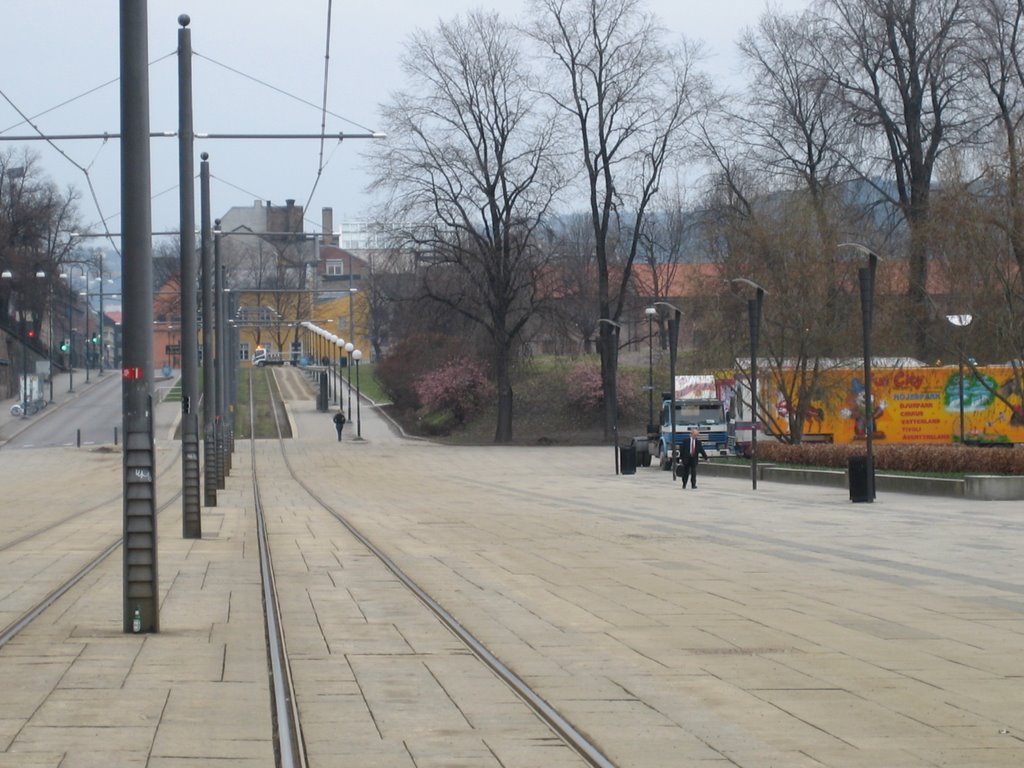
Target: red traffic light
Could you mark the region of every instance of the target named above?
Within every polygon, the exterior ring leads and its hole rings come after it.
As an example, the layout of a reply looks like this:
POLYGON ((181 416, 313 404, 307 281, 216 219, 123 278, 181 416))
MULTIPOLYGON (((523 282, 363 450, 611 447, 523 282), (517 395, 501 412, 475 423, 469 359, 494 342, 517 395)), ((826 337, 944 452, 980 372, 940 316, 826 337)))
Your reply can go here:
POLYGON ((37 332, 33 329, 29 329, 27 333, 29 339, 34 339, 37 337, 37 332))

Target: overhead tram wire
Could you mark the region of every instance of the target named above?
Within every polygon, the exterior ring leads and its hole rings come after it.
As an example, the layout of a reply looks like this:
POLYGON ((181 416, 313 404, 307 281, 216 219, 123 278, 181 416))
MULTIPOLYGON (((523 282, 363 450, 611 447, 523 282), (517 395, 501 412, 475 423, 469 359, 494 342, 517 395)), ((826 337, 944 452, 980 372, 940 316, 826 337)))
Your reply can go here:
MULTIPOLYGON (((28 124, 41 140, 45 141, 57 152, 76 168, 83 173, 95 207, 105 230, 107 230, 106 221, 88 169, 84 167, 73 159, 38 127, 10 98, 4 90, 0 88, 0 95, 18 114, 23 119, 24 123, 28 124)), ((108 235, 107 237, 115 251, 120 257, 120 253, 114 240, 108 235)))
MULTIPOLYGON (((280 140, 320 140, 320 157, 315 181, 306 205, 311 201, 326 165, 323 161, 324 142, 330 137, 340 142, 346 139, 378 139, 386 136, 357 122, 328 110, 327 106, 332 0, 328 0, 328 17, 323 96, 323 103, 319 106, 282 89, 193 50, 193 55, 305 105, 321 111, 321 129, 319 133, 301 134, 270 133, 266 134, 242 133, 196 133, 196 138, 213 140, 224 139, 280 140), (326 134, 326 118, 327 114, 367 132, 326 134)), ((105 217, 88 168, 75 160, 57 145, 55 141, 92 140, 108 141, 121 138, 120 133, 75 134, 49 135, 33 122, 35 118, 49 113, 119 81, 119 76, 30 117, 17 106, 4 90, 0 88, 0 95, 23 120, 0 132, 0 141, 45 141, 84 176, 105 237, 119 256, 120 251, 106 223, 113 217, 105 217), (21 125, 28 125, 35 133, 30 136, 9 136, 3 134, 21 125)), ((177 136, 176 130, 150 133, 152 138, 173 138, 177 136)), ((176 50, 150 62, 150 67, 177 54, 176 50)), ((152 197, 154 198, 176 189, 176 185, 152 197)), ((99 152, 90 164, 94 164, 99 152)))
MULTIPOLYGON (((6 138, 2 135, 12 130, 25 124, 31 125, 31 120, 35 120, 48 114, 64 107, 114 84, 120 81, 120 77, 116 77, 91 88, 75 96, 71 97, 36 114, 24 119, 20 122, 0 130, 0 139, 6 138)), ((173 51, 148 63, 150 67, 176 55, 176 51, 173 51)))
MULTIPOLYGON (((194 56, 205 60, 226 70, 272 90, 286 97, 312 108, 320 110, 320 106, 271 84, 247 74, 216 60, 197 52, 193 51, 194 56)), ((370 128, 355 121, 325 109, 327 114, 372 134, 376 133, 370 128)))
MULTIPOLYGON (((322 136, 326 130, 326 121, 329 77, 330 46, 332 23, 332 0, 328 0, 327 7, 327 14, 323 85, 320 132, 322 136)), ((320 142, 317 172, 311 189, 303 210, 307 210, 320 181, 325 165, 323 160, 325 140, 321 137, 320 142)))
MULTIPOLYGON (((39 140, 45 141, 74 167, 82 173, 86 180, 96 210, 105 229, 107 218, 103 214, 88 167, 84 167, 73 159, 62 149, 54 143, 59 137, 47 136, 33 121, 48 114, 118 82, 121 77, 116 77, 44 110, 32 116, 26 115, 1 88, 0 95, 15 111, 22 118, 21 122, 0 131, 0 141, 8 141, 16 139, 4 135, 9 131, 22 125, 28 125, 37 135, 39 140)), ((149 62, 149 68, 168 58, 176 56, 176 50, 149 62)), ((109 234, 107 237, 115 251, 120 257, 120 252, 109 234)), ((94 164, 99 154, 98 151, 89 167, 94 164)))

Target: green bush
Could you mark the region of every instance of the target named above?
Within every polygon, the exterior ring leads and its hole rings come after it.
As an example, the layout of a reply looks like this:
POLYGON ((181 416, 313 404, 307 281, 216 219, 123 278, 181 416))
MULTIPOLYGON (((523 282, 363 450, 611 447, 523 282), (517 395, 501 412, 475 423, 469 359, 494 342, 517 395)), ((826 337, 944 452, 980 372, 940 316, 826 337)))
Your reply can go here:
POLYGON ((449 411, 437 411, 423 414, 418 420, 418 425, 422 434, 437 437, 449 435, 460 423, 453 413, 449 411))
MULTIPOLYGON (((875 444, 873 448, 876 470, 884 470, 951 474, 970 473, 997 474, 1024 474, 1024 448, 989 448, 934 445, 907 445, 875 444)), ((757 444, 757 460, 801 465, 846 468, 850 457, 865 454, 865 444, 828 444, 812 443, 789 445, 769 440, 757 444)))
POLYGON ((418 379, 426 373, 440 368, 449 361, 465 355, 465 343, 460 339, 439 334, 425 333, 408 337, 397 343, 376 366, 375 374, 378 381, 397 408, 412 411, 418 409, 421 405, 416 385, 418 379))

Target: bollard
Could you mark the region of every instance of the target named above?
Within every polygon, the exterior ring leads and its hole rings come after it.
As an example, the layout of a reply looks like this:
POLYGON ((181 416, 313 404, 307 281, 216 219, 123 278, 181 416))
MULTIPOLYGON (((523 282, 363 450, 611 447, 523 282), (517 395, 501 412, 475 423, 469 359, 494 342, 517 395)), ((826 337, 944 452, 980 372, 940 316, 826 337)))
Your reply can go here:
POLYGON ((80 428, 76 430, 76 447, 80 448, 81 446, 81 432, 80 428))
POLYGON ((114 446, 118 446, 118 427, 114 426, 114 440, 113 442, 114 446))

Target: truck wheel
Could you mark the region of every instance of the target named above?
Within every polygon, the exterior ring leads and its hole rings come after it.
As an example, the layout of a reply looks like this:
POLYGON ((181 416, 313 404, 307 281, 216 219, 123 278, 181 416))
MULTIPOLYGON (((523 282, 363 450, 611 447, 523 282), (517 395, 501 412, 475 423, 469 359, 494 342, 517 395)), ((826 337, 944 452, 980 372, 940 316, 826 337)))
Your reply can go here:
POLYGON ((663 451, 659 459, 659 464, 660 468, 664 471, 669 471, 671 468, 671 460, 668 454, 668 451, 663 451))

